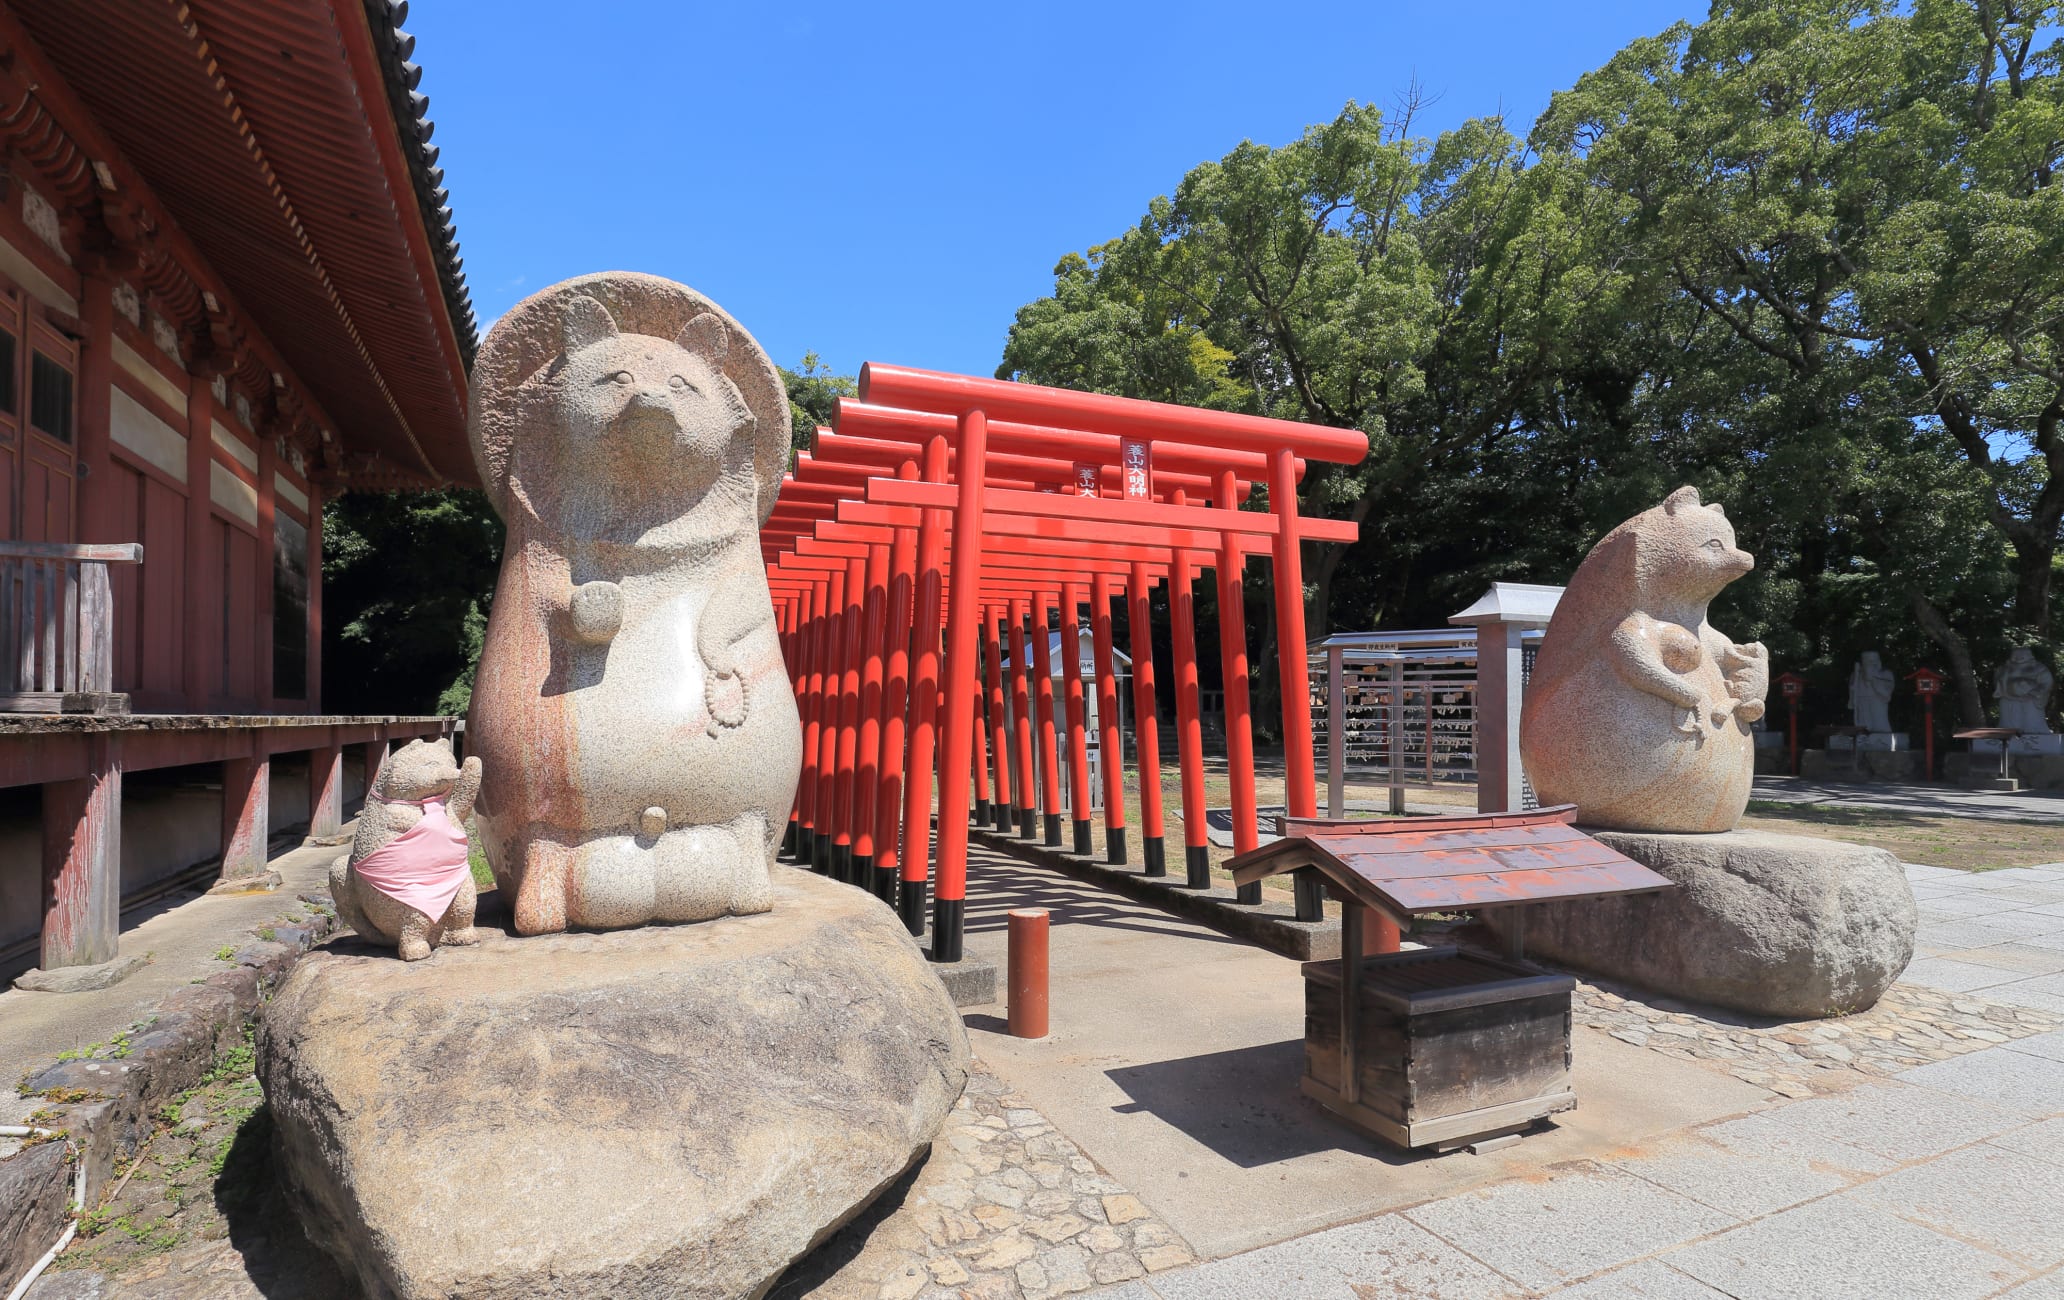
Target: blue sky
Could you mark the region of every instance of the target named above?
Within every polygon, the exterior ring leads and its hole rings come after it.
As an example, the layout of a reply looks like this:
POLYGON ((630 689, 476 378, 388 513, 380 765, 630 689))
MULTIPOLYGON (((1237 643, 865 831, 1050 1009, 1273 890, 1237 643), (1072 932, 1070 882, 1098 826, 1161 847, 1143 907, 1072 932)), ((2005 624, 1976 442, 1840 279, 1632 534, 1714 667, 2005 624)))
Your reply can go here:
POLYGON ((1421 118, 1430 133, 1500 110, 1523 129, 1559 90, 1634 38, 1704 14, 1704 5, 1653 0, 1564 3, 911 6, 715 5, 658 0, 417 0, 406 28, 416 35, 476 310, 486 323, 527 294, 571 275, 606 269, 644 270, 685 281, 721 303, 784 365, 811 349, 844 374, 870 360, 991 374, 1017 307, 1050 291, 1055 261, 1122 232, 1192 167, 1249 139, 1281 144, 1355 99, 1388 104, 1415 79, 1439 100, 1421 118))

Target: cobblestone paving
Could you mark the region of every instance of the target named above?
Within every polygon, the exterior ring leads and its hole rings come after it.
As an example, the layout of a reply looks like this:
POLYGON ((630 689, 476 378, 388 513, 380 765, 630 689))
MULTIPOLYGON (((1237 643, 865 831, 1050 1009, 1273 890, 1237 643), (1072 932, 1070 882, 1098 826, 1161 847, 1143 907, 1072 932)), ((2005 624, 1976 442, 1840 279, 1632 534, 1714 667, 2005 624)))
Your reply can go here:
POLYGON ((1187 1244, 978 1062, 965 1094, 918 1175, 832 1239, 774 1290, 769 1300, 1038 1300, 1127 1282, 1195 1262, 1187 1244))
POLYGON ((1794 1099, 1850 1088, 1856 1081, 1839 1073, 1849 1071, 1882 1076, 2047 1032, 2064 1024, 2064 1015, 1896 983, 1870 1011, 1832 1020, 1777 1023, 1731 1020, 1707 1007, 1698 1014, 1667 1000, 1644 1001, 1630 992, 1580 982, 1572 1007, 1576 1022, 1604 1030, 1622 1041, 1677 1057, 1715 1062, 1744 1081, 1794 1099))

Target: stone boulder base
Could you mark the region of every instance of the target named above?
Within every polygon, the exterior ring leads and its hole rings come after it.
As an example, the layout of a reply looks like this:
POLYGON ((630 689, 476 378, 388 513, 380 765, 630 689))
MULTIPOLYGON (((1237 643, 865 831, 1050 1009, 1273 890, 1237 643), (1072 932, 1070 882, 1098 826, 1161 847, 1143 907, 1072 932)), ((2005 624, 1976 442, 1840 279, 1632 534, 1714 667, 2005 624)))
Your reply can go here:
POLYGON ((421 963, 347 949, 306 957, 263 1015, 258 1069, 276 1126, 280 1170, 310 1235, 376 1298, 752 1297, 919 1158, 964 1088, 971 1055, 949 996, 891 912, 864 892, 789 868, 775 867, 772 912, 684 926, 518 939, 487 929, 478 948, 443 948, 421 963))
POLYGON ((1599 841, 1677 882, 1678 887, 1658 894, 1541 905, 1527 908, 1525 946, 1530 954, 1668 995, 1757 1014, 1790 1019, 1840 1015, 1868 1009, 1905 969, 1913 954, 1918 910, 1900 862, 1887 851, 1836 841, 1739 830, 1720 834, 1675 834, 1592 831, 1599 841))

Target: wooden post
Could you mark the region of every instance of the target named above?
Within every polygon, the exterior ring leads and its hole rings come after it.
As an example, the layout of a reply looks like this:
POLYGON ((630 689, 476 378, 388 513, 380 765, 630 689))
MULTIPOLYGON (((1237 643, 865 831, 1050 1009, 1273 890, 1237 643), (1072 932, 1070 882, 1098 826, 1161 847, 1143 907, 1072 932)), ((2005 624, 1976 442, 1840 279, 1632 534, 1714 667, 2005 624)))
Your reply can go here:
POLYGON ((1130 650, 1132 655, 1135 719, 1135 745, 1138 763, 1144 874, 1155 878, 1167 875, 1158 734, 1158 719, 1150 615, 1151 580, 1145 562, 1133 562, 1128 585, 1128 618, 1130 650))
POLYGON ((1041 796, 1044 812, 1044 844, 1057 848, 1062 844, 1061 819, 1061 801, 1058 776, 1059 764, 1052 683, 1052 635, 1048 620, 1049 598, 1044 592, 1034 600, 1032 631, 1033 667, 1036 678, 1034 693, 1039 731, 1041 796))
POLYGON ((988 419, 979 409, 960 415, 958 422, 958 476, 946 648, 946 710, 939 798, 938 871, 931 956, 937 962, 958 962, 964 954, 964 938, 967 823, 964 814, 967 807, 981 585, 984 563, 984 517, 988 419))
POLYGON ((247 888, 268 870, 270 757, 258 755, 224 760, 222 767, 223 797, 222 801, 221 868, 215 890, 247 888))
POLYGON ((113 281, 102 271, 89 271, 81 277, 80 319, 84 332, 79 341, 77 398, 76 402, 77 510, 71 539, 81 542, 109 542, 129 539, 118 537, 111 458, 111 386, 113 382, 113 281))
MULTIPOLYGON (((888 602, 880 748, 880 778, 875 815, 875 859, 879 892, 886 903, 899 908, 903 877, 900 829, 907 753, 914 593, 917 549, 915 529, 898 529, 890 549, 888 602)), ((915 480, 919 472, 915 462, 906 462, 897 475, 907 480, 915 480)))
POLYGON ((388 752, 388 741, 384 738, 364 742, 361 747, 364 771, 364 793, 367 800, 371 799, 379 771, 384 766, 388 752))
POLYGON ((89 774, 75 779, 47 783, 42 786, 43 870, 43 918, 40 962, 42 970, 106 963, 118 955, 120 892, 122 765, 119 733, 89 733, 85 738, 89 759, 89 774))
POLYGON ((821 671, 818 675, 820 720, 816 769, 812 868, 820 875, 834 875, 833 847, 836 830, 833 805, 837 759, 837 726, 839 687, 838 651, 842 642, 845 570, 829 571, 820 639, 821 671))
POLYGON ((990 767, 985 693, 978 678, 974 693, 972 731, 972 766, 973 798, 969 817, 972 825, 987 828, 993 817, 990 796, 990 767))
POLYGON ((1114 663, 1110 581, 1100 572, 1092 577, 1091 619, 1103 784, 1107 859, 1113 865, 1127 862, 1122 776, 1122 737, 1114 663))
POLYGON ((309 506, 307 569, 308 577, 306 652, 306 712, 316 715, 322 714, 322 580, 323 496, 320 482, 311 474, 308 496, 309 506))
POLYGON ((1345 816, 1344 786, 1346 754, 1346 713, 1344 679, 1344 651, 1339 645, 1327 647, 1327 751, 1328 817, 1339 820, 1345 816))
POLYGON ((1200 708, 1200 689, 1197 663, 1192 575, 1188 552, 1178 549, 1174 552, 1169 582, 1177 721, 1177 743, 1184 831, 1187 887, 1201 890, 1211 887, 1200 708))
POLYGON ((994 773, 991 807, 992 825, 996 830, 1008 832, 1013 826, 1012 764, 1009 753, 1011 742, 1001 667, 1002 640, 1000 624, 1002 611, 994 604, 983 607, 984 652, 986 663, 990 750, 994 773))
POLYGON ((1081 666, 1079 613, 1082 595, 1080 583, 1063 585, 1061 615, 1058 625, 1062 630, 1064 702, 1068 732, 1070 781, 1069 800, 1073 829, 1073 852, 1088 857, 1093 851, 1091 817, 1091 789, 1087 764, 1087 735, 1086 704, 1081 666))
POLYGON ((268 428, 257 435, 257 537, 253 579, 258 586, 254 595, 252 629, 254 694, 258 713, 274 713, 274 572, 276 564, 276 437, 268 428))
POLYGON ((1340 1097, 1344 1103, 1353 1104, 1359 1099, 1359 1066, 1358 1037, 1360 990, 1363 959, 1363 922, 1366 908, 1357 901, 1344 900, 1341 909, 1340 1097))
POLYGON ((1405 735, 1404 718, 1407 689, 1403 661, 1394 661, 1389 666, 1390 692, 1390 706, 1387 720, 1388 776, 1389 813, 1402 816, 1406 811, 1403 769, 1405 735))
POLYGON ((817 749, 820 726, 817 695, 822 672, 818 664, 818 641, 820 622, 821 583, 812 583, 800 594, 799 623, 794 640, 797 650, 798 705, 803 737, 802 754, 796 804, 796 838, 793 851, 799 864, 808 866, 811 860, 817 749))
POLYGON ((1037 799, 1034 748, 1034 730, 1030 693, 1030 646, 1026 629, 1027 601, 1018 597, 1009 603, 1012 671, 1011 675, 1013 728, 1016 745, 1015 758, 1017 835, 1030 840, 1036 835, 1037 799))
POLYGON ((855 784, 864 636, 862 627, 867 575, 867 560, 853 556, 847 562, 841 630, 839 708, 832 815, 833 823, 832 876, 849 883, 854 882, 855 784))
POLYGON ((309 751, 309 789, 310 819, 308 838, 320 840, 339 836, 342 826, 342 746, 333 741, 326 746, 309 751))
MULTIPOLYGON (((1230 789, 1230 806, 1235 852, 1242 855, 1258 847, 1258 834, 1250 710, 1243 582, 1245 557, 1234 534, 1227 532, 1223 537, 1216 573, 1219 609, 1222 680, 1230 789)), ((1237 476, 1229 469, 1221 473, 1215 506, 1227 510, 1238 509, 1237 476)), ((1236 889, 1236 902, 1256 906, 1263 900, 1259 881, 1236 889)))
MULTIPOLYGON (((924 930, 927 884, 930 875, 931 809, 936 767, 944 748, 938 742, 939 703, 941 679, 941 611, 944 583, 942 571, 946 512, 928 508, 921 514, 917 542, 917 581, 913 604, 914 617, 911 714, 905 770, 902 849, 903 868, 897 908, 909 933, 919 936, 924 930)), ((948 445, 944 436, 935 436, 926 444, 923 481, 946 482, 948 445)), ((942 804, 941 824, 953 815, 942 804)))
POLYGON ((207 712, 220 684, 224 654, 218 643, 222 618, 221 563, 207 563, 212 526, 211 501, 212 427, 216 406, 211 381, 206 374, 195 374, 190 385, 187 428, 185 534, 184 542, 183 667, 184 708, 193 713, 207 712))
POLYGON ((852 882, 880 896, 881 890, 875 872, 876 846, 874 816, 879 796, 882 717, 887 631, 888 545, 870 545, 864 572, 865 588, 862 605, 861 652, 858 705, 859 713, 851 815, 854 824, 852 882))

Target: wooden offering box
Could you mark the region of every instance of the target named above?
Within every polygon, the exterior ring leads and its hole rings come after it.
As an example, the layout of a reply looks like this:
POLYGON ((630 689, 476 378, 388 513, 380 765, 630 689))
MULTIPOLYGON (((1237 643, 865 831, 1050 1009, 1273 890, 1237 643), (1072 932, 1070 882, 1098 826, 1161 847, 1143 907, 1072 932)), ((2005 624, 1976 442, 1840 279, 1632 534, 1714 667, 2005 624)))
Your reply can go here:
POLYGON ((1507 909, 1508 960, 1446 946, 1305 965, 1307 1047, 1303 1091, 1358 1128, 1405 1147, 1449 1146, 1516 1130, 1576 1104, 1570 1083, 1570 1002, 1574 979, 1536 973, 1519 964, 1526 905, 1657 891, 1674 883, 1575 829, 1571 805, 1528 812, 1350 822, 1287 819, 1284 838, 1235 858, 1228 865, 1241 886, 1289 870, 1313 873, 1341 906, 1341 952, 1362 954, 1365 916, 1370 908, 1406 929, 1416 916, 1507 909))
POLYGON ((1571 977, 1535 974, 1513 963, 1445 946, 1363 958, 1358 973, 1359 1015, 1343 1017, 1343 963, 1334 961, 1304 963, 1306 1064, 1301 1090, 1357 1128, 1403 1147, 1446 1146, 1523 1128, 1539 1118, 1576 1106, 1570 1082, 1571 977))

